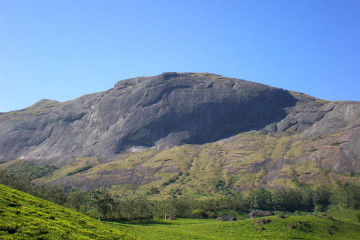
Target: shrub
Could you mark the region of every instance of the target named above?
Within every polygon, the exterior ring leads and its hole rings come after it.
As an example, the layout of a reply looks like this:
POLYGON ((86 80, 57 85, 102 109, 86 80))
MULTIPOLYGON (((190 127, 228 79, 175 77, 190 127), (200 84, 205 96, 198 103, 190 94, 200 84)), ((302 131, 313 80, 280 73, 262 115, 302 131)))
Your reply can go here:
POLYGON ((207 218, 208 216, 208 214, 202 209, 194 209, 192 212, 193 215, 197 218, 207 218))
POLYGON ((358 211, 355 213, 355 217, 358 223, 359 222, 360 224, 360 211, 358 211))

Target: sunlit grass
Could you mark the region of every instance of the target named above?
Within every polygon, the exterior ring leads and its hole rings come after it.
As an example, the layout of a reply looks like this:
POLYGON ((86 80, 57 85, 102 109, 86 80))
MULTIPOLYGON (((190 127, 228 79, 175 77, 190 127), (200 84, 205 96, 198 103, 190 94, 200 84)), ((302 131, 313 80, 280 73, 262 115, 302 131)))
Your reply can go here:
POLYGON ((108 225, 121 229, 134 236, 145 239, 159 239, 157 240, 168 239, 180 240, 189 239, 252 239, 256 240, 265 239, 305 239, 309 240, 316 239, 360 239, 360 224, 338 221, 316 216, 291 216, 285 219, 281 219, 273 216, 268 218, 272 221, 262 226, 254 225, 254 219, 241 220, 234 222, 223 222, 212 219, 178 219, 174 221, 165 221, 167 224, 143 224, 139 223, 135 224, 128 224, 108 223, 108 225), (262 227, 266 230, 257 230, 262 227))
POLYGON ((59 206, 55 204, 15 190, 4 186, 0 184, 0 239, 88 239, 133 239, 121 231, 110 227, 96 220, 69 209, 59 206))

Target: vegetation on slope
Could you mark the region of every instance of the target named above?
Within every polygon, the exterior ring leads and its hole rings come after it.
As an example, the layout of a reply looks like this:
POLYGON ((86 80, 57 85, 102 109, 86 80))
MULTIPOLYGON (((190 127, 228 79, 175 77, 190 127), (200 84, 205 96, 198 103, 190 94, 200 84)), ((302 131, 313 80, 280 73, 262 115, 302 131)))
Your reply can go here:
MULTIPOLYGON (((161 151, 150 149, 143 152, 120 154, 118 160, 103 163, 94 158, 79 157, 70 161, 68 165, 62 167, 43 177, 35 179, 34 183, 83 187, 84 188, 112 187, 113 190, 123 194, 127 192, 148 192, 157 187, 159 194, 151 196, 158 199, 170 198, 175 190, 183 195, 199 198, 212 196, 219 197, 229 193, 248 191, 250 189, 261 187, 272 188, 296 188, 299 182, 314 185, 336 184, 338 182, 360 184, 360 175, 355 172, 341 173, 332 168, 337 165, 336 161, 343 153, 342 146, 350 133, 337 134, 314 140, 304 140, 296 133, 290 130, 281 134, 264 134, 260 132, 243 133, 231 138, 212 143, 200 145, 185 145, 161 151)), ((0 168, 9 169, 12 162, 0 165, 0 168)))
POLYGON ((22 159, 18 159, 13 161, 6 163, 0 165, 0 169, 6 169, 6 171, 16 177, 21 178, 25 180, 32 180, 50 175, 58 168, 56 166, 48 165, 38 165, 33 162, 27 161, 22 159))
POLYGON ((134 239, 121 231, 110 227, 96 220, 69 209, 59 206, 55 204, 18 191, 0 184, 0 238, 3 239, 134 239))
POLYGON ((29 107, 25 109, 14 111, 3 113, 0 114, 0 122, 7 119, 18 120, 20 120, 27 116, 32 115, 38 115, 38 116, 49 112, 55 109, 60 103, 56 101, 53 100, 43 99, 29 107))
MULTIPOLYGON (((73 188, 67 189, 60 186, 40 186, 29 183, 9 174, 4 171, 0 171, 0 183, 4 184, 40 197, 74 209, 95 218, 114 221, 121 220, 162 218, 165 214, 177 217, 190 218, 214 218, 221 215, 225 211, 237 211, 246 212, 252 209, 259 209, 277 211, 327 211, 331 209, 338 208, 360 209, 360 186, 355 184, 343 184, 339 182, 336 184, 315 186, 317 187, 298 182, 297 188, 279 188, 275 189, 255 188, 242 194, 228 191, 225 186, 224 182, 218 182, 217 186, 223 194, 223 196, 201 197, 191 197, 182 194, 181 189, 174 189, 169 193, 169 197, 165 198, 161 197, 159 189, 155 186, 146 192, 139 191, 129 188, 116 189, 112 188, 108 189, 102 188, 85 191, 80 189, 73 188)), ((172 181, 181 181, 182 176, 177 175, 172 181)), ((169 185, 171 181, 167 181, 169 185)))

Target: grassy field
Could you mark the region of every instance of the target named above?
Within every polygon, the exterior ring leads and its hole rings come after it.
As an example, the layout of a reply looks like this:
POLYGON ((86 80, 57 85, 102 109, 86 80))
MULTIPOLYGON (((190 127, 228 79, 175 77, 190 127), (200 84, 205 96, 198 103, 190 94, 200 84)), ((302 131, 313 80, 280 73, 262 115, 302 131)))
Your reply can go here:
POLYGON ((74 240, 83 239, 134 239, 118 229, 115 229, 99 221, 86 216, 77 212, 52 203, 15 190, 2 185, 0 185, 0 239, 22 239, 26 240, 33 239, 70 239, 74 240))
POLYGON ((353 240, 360 239, 360 225, 355 223, 347 222, 315 216, 290 216, 284 220, 275 216, 270 217, 266 217, 272 221, 262 226, 253 224, 256 220, 252 219, 242 220, 234 222, 223 222, 212 219, 178 219, 174 221, 166 221, 143 224, 139 223, 128 224, 118 223, 107 223, 109 226, 117 228, 140 239, 152 239, 156 240, 169 239, 175 240, 200 239, 224 239, 249 240, 272 239, 276 240, 283 239, 302 239, 306 240, 325 239, 351 239, 353 240), (266 230, 256 230, 262 227, 266 230))

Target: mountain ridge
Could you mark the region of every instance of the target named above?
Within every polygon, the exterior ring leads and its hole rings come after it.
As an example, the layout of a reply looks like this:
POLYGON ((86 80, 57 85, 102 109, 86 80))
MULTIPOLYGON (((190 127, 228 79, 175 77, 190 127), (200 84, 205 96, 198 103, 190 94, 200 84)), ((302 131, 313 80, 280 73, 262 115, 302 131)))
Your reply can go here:
MULTIPOLYGON (((241 95, 231 90, 235 84, 240 84, 248 91, 257 92, 256 87, 261 91, 281 91, 264 85, 240 80, 225 78, 218 75, 208 74, 181 73, 164 73, 157 76, 135 78, 119 81, 114 88, 103 92, 86 95, 64 103, 50 102, 46 100, 19 112, 13 112, 16 120, 21 117, 22 111, 28 119, 36 119, 43 122, 40 126, 36 123, 28 123, 22 128, 28 128, 32 131, 36 129, 38 133, 42 132, 40 138, 44 141, 51 137, 52 130, 41 129, 56 122, 58 126, 62 124, 61 131, 69 124, 76 125, 78 120, 83 120, 82 126, 76 126, 68 131, 76 131, 79 127, 92 129, 88 134, 87 139, 94 138, 90 144, 96 144, 95 138, 102 138, 110 128, 121 128, 120 134, 125 131, 130 132, 116 139, 112 139, 107 145, 113 145, 108 151, 118 153, 138 145, 148 147, 158 146, 164 148, 179 145, 189 135, 189 131, 197 131, 187 126, 183 127, 179 121, 187 121, 191 119, 197 119, 196 125, 200 125, 203 120, 203 114, 212 114, 210 121, 223 121, 224 117, 212 110, 211 106, 220 110, 230 104, 237 104, 241 95), (144 126, 151 125, 147 128, 153 129, 151 136, 159 132, 160 126, 164 127, 163 122, 170 122, 170 126, 157 136, 144 140, 144 126), (216 91, 224 91, 219 93, 212 90, 214 84, 218 84, 216 91), (47 120, 43 121, 37 115, 48 116, 47 120), (94 134, 94 124, 101 133, 94 134), (155 116, 148 121, 143 115, 155 116), (196 93, 191 92, 196 86, 200 86, 196 93), (138 126, 128 122, 141 121, 138 126), (169 140, 163 139, 172 132, 174 136, 168 136, 169 140), (168 118, 164 120, 155 121, 161 117, 168 118), (204 95, 205 90, 213 93, 204 95), (177 81, 168 81, 175 78, 177 81), (192 105, 186 108, 185 104, 192 105), (146 90, 151 87, 151 91, 146 90), (114 109, 118 111, 112 113, 114 109), (127 116, 130 120, 126 121, 127 116), (173 96, 175 92, 177 96, 173 96)), ((223 129, 217 134, 220 136, 200 138, 199 134, 185 143, 197 143, 208 142, 230 136, 239 131, 245 131, 240 128, 251 128, 252 122, 246 121, 241 127, 238 123, 237 129, 229 129, 227 134, 223 129), (244 124, 250 125, 244 127, 244 124)), ((40 159, 42 154, 28 153, 21 156, 10 155, 5 161, 15 158, 40 159)), ((26 146, 37 146, 41 141, 27 141, 26 146)), ((230 109, 224 111, 223 114, 238 114, 230 109)), ((231 124, 232 116, 227 116, 226 120, 231 124)), ((87 140, 82 139, 75 144, 80 145, 87 140)), ((279 97, 286 97, 292 102, 291 95, 279 97)), ((258 115, 248 110, 246 114, 258 115)), ((61 146, 69 149, 73 146, 61 146)), ((245 101, 251 99, 245 96, 245 101)), ((7 135, 2 139, 8 139, 7 135)), ((78 149, 73 151, 82 152, 78 149)), ((243 106, 243 111, 247 110, 243 106)), ((241 116, 236 117, 241 120, 241 116)))
MULTIPOLYGON (((73 185, 82 187, 119 185, 126 184, 149 187, 162 185, 172 178, 182 179, 191 183, 181 173, 196 179, 196 172, 202 172, 203 176, 199 181, 210 181, 205 171, 191 164, 198 164, 217 174, 212 181, 223 181, 231 189, 239 189, 242 181, 247 189, 251 184, 275 186, 282 185, 275 181, 296 181, 294 171, 298 171, 304 181, 310 182, 328 170, 334 172, 334 178, 347 174, 360 171, 360 119, 360 102, 336 102, 321 100, 304 94, 272 87, 262 84, 206 73, 176 73, 172 72, 150 77, 140 77, 120 81, 107 91, 85 95, 76 99, 62 103, 50 100, 43 100, 23 110, 0 114, 0 161, 10 163, 16 159, 24 159, 42 165, 54 165, 59 168, 52 176, 34 181, 39 183, 73 185), (313 166, 314 175, 308 174, 303 168, 303 164, 313 166), (244 177, 251 179, 256 175, 257 180, 250 184, 244 177), (220 157, 214 158, 210 152, 214 152, 220 157), (253 144, 249 139, 255 139, 253 144)), ((325 182, 327 177, 320 177, 325 182)))

